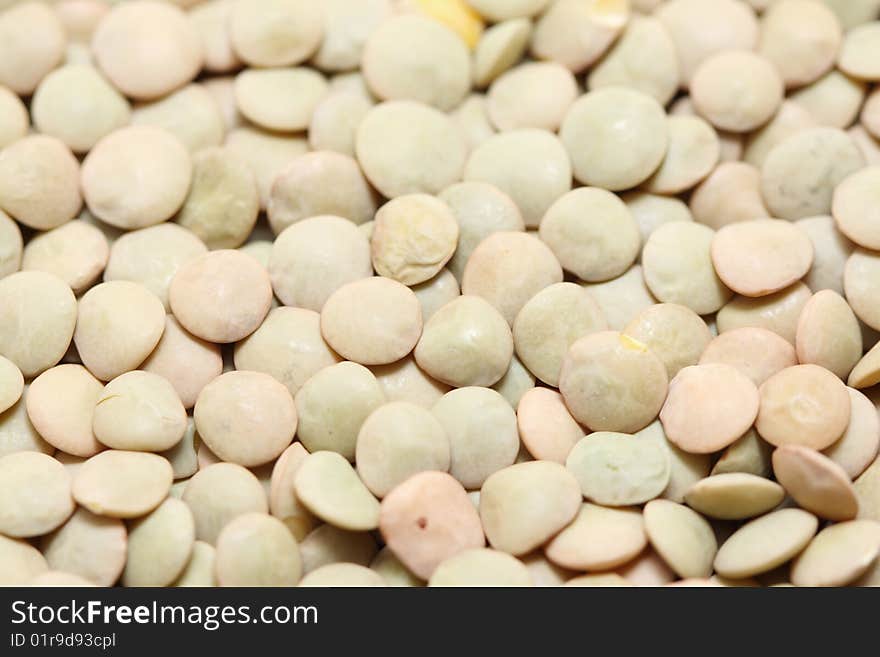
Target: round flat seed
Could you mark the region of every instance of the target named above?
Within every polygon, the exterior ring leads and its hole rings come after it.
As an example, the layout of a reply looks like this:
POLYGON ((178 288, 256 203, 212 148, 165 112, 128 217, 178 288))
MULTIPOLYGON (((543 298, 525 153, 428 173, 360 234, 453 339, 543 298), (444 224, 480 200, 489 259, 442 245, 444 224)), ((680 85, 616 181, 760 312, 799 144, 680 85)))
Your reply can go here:
POLYGON ((425 321, 429 319, 442 307, 460 296, 460 287, 455 277, 449 270, 444 268, 434 277, 423 283, 416 285, 412 288, 418 299, 422 310, 422 314, 425 321))
MULTIPOLYGON (((801 103, 790 100, 784 100, 773 118, 760 128, 749 135, 744 146, 743 159, 750 166, 760 170, 769 152, 780 143, 792 135, 802 130, 815 127, 819 123, 816 119, 804 105, 803 98, 801 103)), ((760 172, 752 168, 754 176, 750 178, 749 188, 758 191, 760 204, 763 208, 763 202, 760 198, 760 172)))
POLYGON ((672 0, 657 8, 655 15, 669 31, 677 51, 682 75, 682 84, 686 87, 702 62, 716 52, 734 49, 752 49, 757 45, 759 33, 758 22, 753 11, 746 4, 732 0, 672 0), (713 34, 711 39, 705 38, 708 33, 713 34))
POLYGON ((301 465, 294 484, 297 498, 313 513, 326 522, 340 528, 355 531, 367 531, 379 527, 380 507, 379 503, 357 476, 355 471, 345 458, 335 452, 319 451, 310 455, 301 465))
POLYGON ((535 459, 551 461, 563 464, 574 446, 586 433, 571 415, 565 405, 562 395, 555 391, 542 387, 535 387, 524 393, 517 408, 517 424, 523 445, 535 459))
POLYGON ((698 315, 688 308, 675 304, 656 304, 642 312, 625 327, 622 333, 645 345, 664 362, 668 378, 673 379, 683 367, 696 365, 707 346, 713 338, 708 326, 698 315))
POLYGON ((273 179, 268 206, 269 225, 277 235, 292 225, 309 218, 326 215, 344 218, 356 224, 362 224, 372 220, 376 211, 376 199, 357 162, 349 156, 328 151, 319 151, 306 154, 292 161, 273 179))
POLYGON ((161 99, 134 107, 131 120, 132 124, 150 126, 165 129, 177 138, 193 154, 205 148, 220 146, 224 139, 226 130, 221 108, 213 95, 202 84, 191 84, 161 99))
POLYGON ((392 3, 387 0, 368 0, 364 2, 348 0, 331 0, 322 5, 324 17, 324 38, 313 60, 314 64, 323 70, 345 71, 359 67, 364 45, 369 34, 392 14, 392 3))
POLYGON ((80 220, 73 220, 49 231, 32 237, 24 251, 20 266, 23 271, 33 270, 51 273, 66 282, 76 294, 80 294, 94 284, 107 264, 110 252, 107 240, 99 229, 80 220))
POLYGON ((254 176, 258 186, 261 208, 265 210, 269 206, 271 189, 275 179, 285 168, 308 151, 308 142, 303 135, 295 134, 282 134, 260 130, 252 126, 241 126, 230 130, 223 147, 246 164, 254 176))
POLYGON ((844 273, 844 287, 846 299, 860 320, 873 329, 880 327, 880 313, 875 302, 877 292, 880 287, 880 257, 875 252, 857 248, 847 260, 844 273))
POLYGON ((464 550, 483 547, 485 539, 476 508, 471 502, 460 483, 446 473, 434 472, 423 472, 413 476, 390 492, 382 501, 379 522, 379 528, 388 547, 401 562, 415 575, 425 580, 431 577, 440 563, 464 550))
POLYGON ((466 44, 452 31, 438 22, 423 16, 403 14, 386 20, 369 36, 364 47, 361 63, 363 74, 372 92, 382 100, 410 99, 434 106, 448 112, 462 101, 470 87, 471 77, 471 60, 466 44))
POLYGON ((666 500, 653 500, 646 505, 644 511, 644 526, 648 539, 653 547, 673 570, 683 578, 706 577, 712 574, 713 569, 712 564, 717 551, 717 543, 711 526, 702 516, 685 506, 666 500))
POLYGON ((198 460, 196 438, 195 422, 188 416, 186 424, 186 429, 182 439, 173 447, 158 454, 164 457, 171 463, 175 481, 179 483, 195 474, 198 470, 198 460))
POLYGON ((157 346, 140 367, 147 372, 158 375, 169 382, 179 396, 184 408, 192 408, 201 390, 212 380, 222 373, 223 363, 219 346, 200 339, 186 331, 172 315, 166 315, 165 329, 157 346))
POLYGON ((646 242, 642 255, 642 263, 645 281, 653 294, 662 302, 683 305, 701 315, 709 314, 718 310, 730 299, 732 293, 723 283, 715 271, 711 255, 711 246, 715 233, 711 228, 694 222, 673 222, 662 225, 654 231, 646 242))
POLYGON ((134 522, 129 531, 126 565, 122 575, 122 584, 127 587, 140 586, 152 586, 161 587, 168 586, 177 579, 190 560, 195 540, 195 525, 191 511, 185 503, 176 499, 166 499, 158 508, 148 515, 134 522))
POLYGON ((465 139, 468 146, 473 149, 481 145, 497 132, 489 119, 485 95, 475 93, 467 97, 450 115, 454 123, 465 139))
POLYGON ((365 419, 385 402, 385 395, 379 383, 371 372, 361 365, 348 361, 328 366, 315 374, 305 382, 296 394, 295 400, 299 421, 296 435, 310 451, 328 450, 337 452, 349 460, 354 460, 357 436, 365 419))
POLYGON ((246 69, 235 77, 235 93, 238 109, 246 118, 262 128, 279 131, 300 131, 308 128, 315 108, 328 91, 328 84, 322 75, 310 68, 246 69))
POLYGON ((643 268, 639 265, 633 265, 628 271, 618 278, 600 284, 588 284, 584 286, 594 297, 602 309, 608 321, 609 329, 621 331, 643 311, 658 303, 646 284, 643 272, 643 268))
POLYGON ((669 143, 665 157, 659 168, 644 186, 648 191, 661 194, 675 194, 683 192, 696 185, 710 173, 718 162, 721 154, 721 143, 713 128, 703 119, 693 116, 671 116, 668 120, 669 143))
MULTIPOLYGON (((33 451, 48 454, 54 454, 55 448, 43 439, 34 427, 28 417, 25 399, 22 399, 0 415, 0 457, 22 451, 33 451)), ((26 386, 23 394, 26 399, 28 390, 26 386)))
POLYGON ((533 586, 533 579, 527 567, 518 559, 504 552, 487 548, 477 548, 462 551, 440 563, 430 578, 428 586, 433 587, 528 587, 533 586))
POLYGON ((319 313, 301 308, 280 307, 272 310, 257 330, 235 346, 234 362, 237 369, 269 374, 287 387, 291 395, 295 395, 307 380, 321 370, 337 363, 340 359, 328 346, 321 334, 319 313))
POLYGON ((266 0, 258 6, 246 0, 237 0, 231 10, 228 22, 229 37, 235 54, 252 66, 270 67, 292 65, 306 60, 318 49, 324 34, 324 20, 322 8, 307 0, 266 0))
POLYGON ((743 162, 721 162, 694 190, 689 201, 691 211, 695 220, 717 230, 729 224, 769 216, 761 194, 761 177, 760 170, 750 164, 743 162))
POLYGON ((719 334, 741 328, 760 328, 774 332, 794 346, 796 339, 797 323, 802 310, 812 296, 809 287, 799 282, 776 293, 758 298, 736 296, 719 311, 716 318, 719 334))
POLYGON ((214 572, 215 550, 213 546, 201 541, 194 541, 191 557, 179 576, 173 583, 173 587, 211 587, 216 586, 216 580, 214 572))
POLYGON ((825 4, 803 0, 784 0, 772 4, 764 13, 761 22, 761 33, 758 49, 759 53, 773 63, 788 87, 796 87, 812 82, 833 67, 842 39, 841 27, 834 14, 825 4))
POLYGON ((536 293, 548 286, 562 282, 562 269, 550 249, 538 239, 528 234, 516 232, 497 232, 482 241, 472 254, 465 269, 462 281, 462 294, 482 297, 498 310, 511 325, 522 308, 536 293))
POLYGON ((197 539, 213 545, 223 527, 236 517, 249 512, 266 513, 268 509, 267 497, 263 487, 255 475, 245 468, 236 464, 226 463, 217 463, 200 469, 189 481, 181 499, 188 505, 194 516, 197 539))
POLYGON ((658 19, 645 15, 633 14, 620 37, 603 58, 590 71, 587 77, 588 90, 617 85, 630 87, 652 96, 662 105, 666 105, 674 96, 679 87, 680 77, 679 66, 675 46, 668 31, 658 19))
POLYGON ((740 520, 761 515, 778 506, 785 498, 785 490, 779 484, 759 476, 742 472, 728 472, 710 476, 695 483, 685 494, 684 499, 688 505, 703 515, 724 520, 740 520))
POLYGON ((571 524, 554 537, 544 549, 547 558, 560 566, 580 571, 601 571, 615 568, 630 561, 638 555, 647 544, 644 522, 640 510, 624 508, 613 509, 586 503, 571 524))
POLYGON ((669 384, 669 393, 659 415, 668 439, 688 453, 712 453, 721 450, 734 442, 752 426, 758 413, 759 405, 758 389, 748 377, 730 365, 712 363, 687 367, 681 370, 669 384), (725 400, 720 406, 718 400, 725 400))
POLYGON ((173 472, 167 460, 154 454, 135 452, 111 450, 102 452, 85 462, 74 477, 72 490, 74 499, 81 505, 93 513, 104 516, 119 518, 134 518, 145 515, 157 507, 166 497, 173 481, 173 472))
POLYGON ((477 296, 468 295, 457 298, 437 311, 426 324, 414 353, 417 364, 434 378, 455 387, 474 386, 490 386, 498 382, 508 370, 514 350, 512 334, 502 315, 485 300, 477 296))
POLYGON ((76 300, 66 283, 54 275, 42 272, 18 272, 0 279, 0 353, 18 367, 24 377, 30 379, 58 363, 69 347, 76 322, 76 300))
POLYGON ((392 364, 375 367, 371 369, 388 401, 409 401, 429 408, 441 398, 451 387, 432 378, 417 365, 413 357, 409 356, 392 364))
POLYGON ((138 283, 157 296, 162 302, 166 311, 170 310, 168 296, 170 284, 176 274, 182 266, 207 253, 206 245, 194 234, 188 230, 172 223, 163 223, 158 225, 130 232, 121 236, 113 243, 104 277, 104 281, 124 280, 138 283))
POLYGON ((754 427, 743 436, 725 450, 712 468, 711 475, 741 472, 758 476, 763 478, 769 476, 771 472, 771 455, 773 447, 759 436, 754 427))
POLYGON ((422 332, 422 317, 418 299, 413 292, 397 281, 382 277, 369 277, 343 285, 330 296, 322 309, 321 318, 321 328, 323 337, 333 349, 345 358, 364 365, 377 365, 393 363, 410 353, 417 343, 422 332))
POLYGON ((513 325, 513 336, 516 352, 523 363, 535 376, 550 385, 557 385, 563 360, 570 346, 578 339, 588 334, 608 329, 607 323, 601 309, 591 295, 580 286, 572 283, 557 283, 544 288, 529 300, 518 313, 513 325))
POLYGON ((20 269, 21 265, 23 250, 23 241, 18 224, 0 209, 0 278, 4 277, 16 272, 20 269))
POLYGON ((665 447, 656 441, 646 440, 628 434, 599 431, 581 439, 571 451, 566 461, 566 468, 575 476, 584 497, 602 505, 617 506, 640 504, 658 497, 668 485, 670 477, 670 459, 665 447))
POLYGON ((873 403, 863 393, 848 387, 851 405, 850 420, 845 433, 837 442, 822 451, 825 455, 842 468, 850 479, 856 479, 875 460, 880 446, 880 420, 873 403))
POLYGON ((846 586, 865 573, 880 553, 880 523, 868 520, 856 520, 832 525, 822 530, 792 564, 791 571, 791 581, 796 586, 816 587, 827 586, 846 586))
POLYGON ((255 177, 245 160, 225 148, 208 147, 194 154, 192 180, 188 194, 176 217, 176 222, 190 231, 212 249, 234 248, 240 246, 250 234, 256 222, 260 207, 259 190, 255 177))
POLYGON ((276 460, 272 470, 269 492, 269 510, 272 515, 282 520, 297 540, 302 541, 315 526, 317 522, 312 515, 295 496, 294 487, 295 476, 300 466, 309 454, 301 443, 293 443, 276 460))
POLYGON ((698 112, 719 129, 735 132, 749 132, 762 125, 772 118, 782 102, 784 95, 783 80, 771 62, 755 53, 745 50, 732 50, 715 54, 703 61, 696 70, 690 82, 691 98, 698 112))
POLYGON ((287 388, 269 375, 257 372, 231 371, 216 378, 203 388, 195 404, 193 416, 201 439, 222 460, 246 466, 257 466, 273 461, 292 442, 297 426, 297 414, 293 399, 287 388))
POLYGON ((265 269, 251 257, 234 250, 213 251, 188 262, 180 268, 172 280, 169 290, 169 302, 174 315, 185 329, 198 337, 211 342, 226 343, 238 341, 254 332, 260 325, 270 309, 272 298, 272 289, 269 276, 265 269))
POLYGON ((599 3, 584 3, 577 0, 562 0, 550 4, 547 10, 537 21, 531 45, 532 54, 539 59, 551 59, 564 65, 574 72, 579 72, 593 63, 606 51, 625 26, 630 15, 628 3, 617 0, 599 3))
POLYGON ((844 272, 847 260, 854 250, 856 246, 837 229, 834 220, 828 216, 821 216, 798 220, 795 224, 805 232, 813 243, 814 251, 813 265, 803 280, 811 290, 819 291, 826 289, 830 289, 840 294, 844 293, 844 272))
POLYGON ((822 454, 810 448, 795 444, 788 444, 777 448, 773 454, 773 469, 777 480, 798 505, 822 518, 839 521, 854 519, 858 512, 858 499, 849 477, 841 467, 822 454))
POLYGON ((761 170, 761 182, 764 201, 774 217, 792 220, 831 213, 833 192, 837 185, 854 172, 864 166, 864 159, 858 147, 848 134, 838 129, 826 127, 817 127, 800 131, 781 142, 768 153, 761 170))
POLYGON ((28 109, 15 93, 5 87, 0 87, 0 148, 4 148, 10 144, 22 138, 28 133, 29 123, 28 109))
POLYGON ((363 423, 357 437, 355 460, 359 477, 375 496, 381 499, 397 486, 414 474, 425 471, 448 471, 450 464, 450 443, 443 426, 431 412, 417 405, 406 402, 392 402, 379 407, 371 413, 363 423))
POLYGON ((449 117, 436 109, 411 101, 394 101, 381 104, 370 110, 358 127, 356 139, 357 158, 367 179, 387 198, 419 193, 436 194, 461 179, 467 155, 467 146, 460 131, 449 117))
POLYGON ((814 515, 799 509, 782 509, 760 517, 747 523, 731 535, 720 547, 714 561, 715 570, 719 575, 735 579, 741 579, 770 571, 787 562, 803 550, 813 538, 818 527, 818 520, 814 515))
POLYGON ((619 198, 603 189, 595 188, 579 188, 562 196, 548 210, 540 224, 540 237, 550 247, 565 270, 574 274, 583 281, 597 282, 614 278, 625 272, 637 258, 641 242, 638 226, 629 210, 619 198))
POLYGON ((879 216, 875 208, 880 197, 876 190, 880 180, 880 167, 874 166, 857 171, 846 178, 833 190, 832 213, 838 229, 858 245, 869 249, 880 250, 880 233, 875 226, 879 216))
POLYGON ((532 22, 523 18, 515 18, 497 23, 485 30, 476 45, 473 62, 474 70, 474 82, 477 87, 483 87, 487 86, 521 59, 528 45, 532 32, 532 22))
POLYGON ((224 73, 232 71, 241 66, 241 61, 232 49, 228 28, 229 17, 233 6, 232 0, 223 0, 219 2, 200 3, 192 7, 189 12, 189 17, 193 25, 199 34, 204 56, 204 68, 211 73, 224 73))
POLYGON ((119 129, 102 138, 83 160, 81 181, 83 196, 90 210, 96 217, 109 224, 127 230, 146 227, 160 223, 172 217, 185 202, 192 176, 192 164, 190 156, 183 144, 166 130, 149 126, 132 126, 119 129))
POLYGON ((813 296, 803 309, 799 319, 796 338, 796 347, 799 362, 820 365, 843 379, 847 377, 862 357, 862 335, 858 320, 844 298, 834 291, 822 290, 813 296))
POLYGON ((3 413, 16 404, 21 397, 24 389, 24 380, 21 372, 16 365, 6 358, 0 355, 0 413, 3 413))
POLYGON ((493 185, 477 182, 465 182, 452 185, 439 194, 439 198, 450 207, 459 226, 458 246, 446 267, 461 281, 465 266, 472 252, 483 239, 496 232, 524 230, 524 223, 519 210, 510 197, 493 185))
POLYGON ((676 580, 677 576, 660 556, 649 546, 641 555, 622 568, 618 569, 619 574, 632 586, 663 586, 676 580))
POLYGON ((92 422, 95 437, 103 444, 112 449, 157 452, 171 448, 181 440, 187 427, 187 418, 185 409, 172 385, 165 379, 157 374, 140 371, 132 371, 115 378, 105 386, 95 405, 92 422))
POLYGON ((543 544, 570 523, 576 516, 582 500, 577 479, 560 464, 542 461, 517 463, 495 473, 488 478, 481 489, 479 508, 483 527, 490 544, 496 549, 518 556, 524 554, 543 544))
POLYGON ((763 438, 775 446, 790 445, 800 445, 814 449, 824 449, 838 440, 846 430, 850 417, 850 404, 849 395, 843 383, 830 372, 816 365, 807 364, 787 368, 769 378, 760 387, 760 407, 755 426, 763 438))
POLYGON ((537 128, 552 131, 558 130, 565 115, 578 94, 577 84, 573 74, 565 67, 553 62, 533 62, 522 64, 504 73, 492 83, 487 98, 487 110, 494 125, 502 132, 522 128, 537 128))
POLYGON ((880 21, 875 20, 855 27, 846 34, 839 53, 837 63, 839 68, 845 73, 859 79, 873 81, 880 80, 880 70, 876 62, 878 51, 876 40, 880 34, 880 21))
POLYGON ((38 3, 5 3, 0 25, 0 40, 3 44, 2 55, 3 64, 0 68, 0 83, 19 95, 30 95, 41 79, 60 63, 64 56, 66 38, 64 25, 51 7, 38 3))
POLYGON ((31 135, 16 141, 0 151, 0 208, 24 225, 37 230, 47 230, 57 227, 74 218, 83 204, 78 181, 80 173, 79 163, 67 147, 58 139, 42 135, 31 135))
POLYGON ((463 176, 465 181, 492 184, 511 198, 518 206, 527 227, 536 228, 549 207, 560 197, 572 188, 572 164, 563 142, 554 134, 547 131, 534 129, 519 129, 493 135, 473 149, 467 161, 463 176))
POLYGON ((218 586, 294 586, 299 582, 302 571, 301 559, 296 541, 282 522, 271 516, 260 513, 247 513, 233 519, 224 527, 217 539, 215 566, 218 586))
POLYGON ((303 572, 308 573, 324 565, 341 562, 367 565, 375 557, 377 550, 376 541, 369 532, 351 532, 342 530, 328 524, 322 524, 307 535, 300 544, 300 552, 303 562, 303 572))
POLYGON ((732 224, 721 228, 714 237, 711 249, 712 260, 716 271, 724 283, 735 292, 746 296, 755 297, 765 296, 778 291, 801 279, 811 267, 813 256, 813 248, 810 239, 789 221, 760 219, 732 224))
POLYGON ((379 551, 376 556, 369 564, 370 569, 377 573, 384 581, 386 586, 393 587, 419 587, 424 586, 424 582, 419 578, 408 570, 387 546, 379 551))
POLYGON ((284 304, 320 312, 330 295, 347 283, 373 276, 373 268, 370 262, 370 243, 351 221, 338 217, 325 215, 305 219, 286 228, 275 241, 269 259, 269 273, 275 293, 284 304))
POLYGON ((68 521, 59 529, 42 539, 40 548, 50 568, 79 576, 99 586, 109 587, 115 584, 123 571, 127 556, 127 533, 125 524, 119 519, 94 515, 84 508, 78 508, 68 521))
POLYGON ((639 227, 643 246, 652 233, 663 224, 675 221, 693 221, 693 216, 685 203, 678 199, 644 192, 635 191, 624 194, 622 198, 631 212, 639 227))
POLYGON ((397 197, 386 204, 376 213, 371 242, 372 264, 378 274, 398 281, 409 287, 432 279, 444 267, 455 251, 459 235, 459 227, 451 208, 443 201, 425 194, 416 194, 397 197))
POLYGON ((37 452, 24 451, 0 457, 0 499, 2 503, 0 510, 0 532, 9 537, 19 538, 44 535, 62 525, 74 511, 74 503, 71 494, 71 478, 64 466, 51 457, 37 452))
POLYGON ((516 415, 508 402, 497 391, 479 387, 467 387, 451 391, 442 397, 431 409, 434 416, 440 421, 449 442, 449 473, 467 489, 479 489, 491 474, 514 463, 520 447, 516 415))
POLYGON ((620 87, 614 87, 589 92, 572 105, 560 128, 560 137, 571 159, 575 178, 584 184, 615 191, 632 188, 647 180, 660 166, 667 152, 668 142, 667 124, 663 109, 652 97, 637 91, 620 87))
POLYGON ((657 420, 635 435, 638 439, 654 441, 665 449, 668 453, 670 467, 669 482, 662 492, 661 497, 679 503, 684 502, 684 494, 691 485, 708 475, 711 466, 710 455, 688 453, 671 443, 666 436, 661 421, 657 420))
POLYGON ((573 344, 564 359, 559 381, 559 388, 569 410, 577 421, 595 431, 611 431, 634 432, 644 428, 658 416, 667 392, 667 375, 663 362, 644 345, 625 335, 612 331, 604 331, 583 337, 573 344))
POLYGON ((202 50, 198 33, 182 11, 176 7, 160 3, 138 1, 115 6, 97 26, 91 45, 98 66, 117 88, 128 96, 140 99, 150 99, 163 96, 194 78, 201 67, 203 60, 202 50))
POLYGON ((362 565, 346 563, 336 563, 323 566, 309 573, 303 577, 298 586, 303 587, 385 587, 386 583, 380 574, 362 565))
POLYGON ((140 284, 124 281, 111 281, 92 288, 80 299, 74 340, 78 353, 84 365, 99 379, 108 381, 126 372, 136 369, 156 347, 164 331, 165 323, 165 311, 160 299, 140 284))

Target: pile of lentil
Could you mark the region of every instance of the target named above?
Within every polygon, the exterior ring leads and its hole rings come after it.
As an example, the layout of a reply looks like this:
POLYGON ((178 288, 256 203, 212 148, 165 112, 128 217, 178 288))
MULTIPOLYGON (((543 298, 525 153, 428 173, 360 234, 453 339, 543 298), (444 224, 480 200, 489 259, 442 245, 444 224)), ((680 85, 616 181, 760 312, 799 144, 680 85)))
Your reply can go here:
POLYGON ((64 0, 45 2, 0 0, 0 585, 70 586, 815 586, 880 584, 880 0, 64 0))

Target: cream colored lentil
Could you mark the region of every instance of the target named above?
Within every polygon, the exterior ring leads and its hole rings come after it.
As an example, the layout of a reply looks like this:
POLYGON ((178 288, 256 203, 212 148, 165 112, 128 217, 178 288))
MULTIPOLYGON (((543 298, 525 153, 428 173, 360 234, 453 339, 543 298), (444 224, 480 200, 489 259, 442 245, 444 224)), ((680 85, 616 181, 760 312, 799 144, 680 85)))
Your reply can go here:
POLYGON ((529 20, 520 17, 502 21, 490 27, 482 34, 475 48, 473 64, 474 70, 474 82, 477 87, 483 87, 487 86, 521 59, 528 45, 532 31, 532 24, 529 20))
POLYGON ((646 536, 656 551, 681 578, 706 577, 712 574, 712 564, 717 551, 717 543, 711 527, 702 516, 685 506, 666 500, 653 500, 644 507, 644 520, 646 536))
POLYGON ((522 443, 532 456, 539 460, 553 461, 564 464, 573 447, 586 433, 571 415, 566 407, 562 396, 554 390, 542 387, 534 387, 523 394, 517 409, 517 425, 522 443))
POLYGON ((602 505, 617 506, 640 504, 658 497, 667 487, 670 477, 670 461, 666 448, 657 441, 643 440, 629 434, 601 431, 583 437, 573 448, 566 459, 566 469, 576 477, 584 497, 602 505))
POLYGON ((781 485, 759 476, 743 472, 726 472, 708 477, 697 482, 685 493, 684 500, 692 508, 706 516, 727 520, 740 520, 761 515, 778 506, 784 499, 785 491, 781 485))
POLYGON ((858 512, 858 500, 848 475, 841 467, 819 452, 802 445, 787 444, 779 447, 773 452, 773 469, 777 480, 791 497, 803 508, 822 518, 839 521, 854 519, 858 512))
POLYGON ((574 521, 550 541, 544 549, 547 559, 563 567, 579 571, 602 571, 612 569, 630 561, 640 553, 647 544, 644 521, 639 510, 632 508, 609 508, 586 503, 582 507, 574 521))
POLYGON ((722 162, 695 189, 690 199, 690 209, 695 220, 716 230, 734 222, 746 221, 769 216, 761 195, 760 170, 745 162, 722 162))
POLYGON ((836 70, 833 70, 815 82, 795 92, 790 96, 791 100, 807 110, 819 125, 843 129, 850 127, 856 119, 865 99, 867 88, 865 83, 854 79, 836 70))
POLYGON ((368 565, 377 553, 377 543, 369 532, 351 532, 340 529, 329 524, 322 524, 309 533, 299 544, 303 565, 303 572, 308 573, 325 565, 342 562, 368 565))
POLYGON ((737 296, 728 302, 718 313, 716 319, 719 335, 740 328, 758 328, 772 331, 793 345, 796 340, 797 323, 801 312, 811 297, 810 289, 804 284, 799 282, 777 292, 763 297, 756 298, 737 296))
POLYGON ((221 109, 212 94, 201 84, 191 84, 159 100, 135 106, 131 116, 132 125, 147 125, 165 129, 176 137, 193 155, 202 149, 222 145, 226 131, 221 109))
POLYGON ((622 333, 645 345, 662 360, 666 368, 667 376, 671 380, 684 368, 696 364, 713 338, 708 326, 698 315, 688 308, 675 304, 656 304, 643 311, 624 328, 622 333))
POLYGON ((219 533, 226 524, 239 515, 251 512, 266 513, 268 509, 267 496, 257 477, 244 467, 229 463, 218 463, 202 468, 190 479, 181 499, 188 505, 194 516, 197 539, 211 545, 215 544, 219 533))
POLYGON ((127 555, 127 532, 125 524, 119 519, 95 515, 80 506, 62 527, 41 539, 40 548, 50 569, 66 572, 83 578, 99 586, 113 586, 123 572, 127 555))
POLYGON ((434 587, 482 587, 526 587, 533 586, 533 579, 525 565, 518 559, 501 551, 483 548, 465 550, 441 562, 431 576, 427 586, 434 587))
POLYGON ((22 373, 14 363, 5 357, 0 356, 0 413, 4 413, 18 402, 21 397, 24 390, 24 379, 22 373))
POLYGON ((880 523, 867 520, 856 520, 832 525, 822 530, 792 564, 791 575, 794 586, 845 586, 865 573, 880 553, 880 523))

